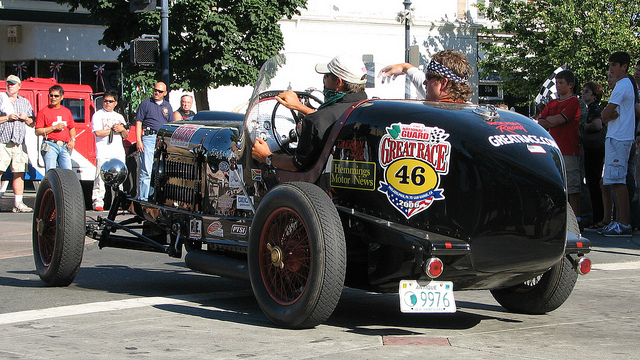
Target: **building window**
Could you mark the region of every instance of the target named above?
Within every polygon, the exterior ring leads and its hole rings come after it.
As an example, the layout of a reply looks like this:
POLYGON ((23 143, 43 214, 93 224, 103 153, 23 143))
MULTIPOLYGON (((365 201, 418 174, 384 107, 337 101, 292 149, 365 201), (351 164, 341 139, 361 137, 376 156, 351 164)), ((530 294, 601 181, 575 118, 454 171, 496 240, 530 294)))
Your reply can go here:
POLYGON ((458 0, 457 3, 457 19, 463 20, 467 18, 467 1, 465 0, 458 0))

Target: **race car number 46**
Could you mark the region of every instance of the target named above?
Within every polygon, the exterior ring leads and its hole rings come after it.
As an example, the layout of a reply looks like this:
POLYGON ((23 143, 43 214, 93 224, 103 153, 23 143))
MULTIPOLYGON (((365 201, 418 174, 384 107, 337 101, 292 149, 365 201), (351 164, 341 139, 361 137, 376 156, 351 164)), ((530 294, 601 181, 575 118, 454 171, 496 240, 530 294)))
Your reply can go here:
POLYGON ((408 313, 456 313, 456 308, 453 290, 453 283, 446 281, 431 281, 401 280, 399 286, 399 292, 401 312, 408 313))

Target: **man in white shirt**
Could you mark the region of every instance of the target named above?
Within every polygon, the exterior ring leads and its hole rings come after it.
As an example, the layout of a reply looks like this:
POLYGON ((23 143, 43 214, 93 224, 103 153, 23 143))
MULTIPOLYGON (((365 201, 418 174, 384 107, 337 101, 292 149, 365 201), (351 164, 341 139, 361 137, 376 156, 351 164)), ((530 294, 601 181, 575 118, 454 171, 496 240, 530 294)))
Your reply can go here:
MULTIPOLYGON (((608 226, 604 227, 601 232, 603 236, 616 236, 631 237, 633 232, 629 222, 629 202, 626 184, 627 169, 630 151, 635 137, 635 102, 636 96, 633 85, 627 74, 630 62, 630 55, 625 52, 615 52, 609 58, 609 76, 617 80, 608 104, 602 112, 601 117, 603 122, 607 124, 607 133, 605 143, 605 164, 602 181, 603 187, 603 203, 606 217, 613 205, 610 194, 612 189, 616 208, 615 220, 611 221, 608 226)), ((602 222, 607 223, 609 219, 604 218, 602 222)))
POLYGON ((13 174, 12 186, 14 194, 14 205, 12 210, 14 213, 31 212, 34 210, 23 203, 24 178, 24 174, 28 169, 29 160, 25 149, 24 142, 27 126, 32 127, 35 125, 34 116, 34 112, 31 105, 27 99, 19 95, 19 91, 21 87, 21 79, 14 75, 9 75, 6 80, 6 93, 0 93, 0 177, 11 166, 11 170, 13 174))
POLYGON ((123 144, 123 139, 128 137, 129 132, 125 126, 126 123, 122 115, 114 111, 117 104, 118 96, 115 92, 108 91, 104 96, 103 101, 103 108, 95 113, 92 118, 92 130, 96 139, 96 174, 92 194, 93 208, 97 211, 104 211, 104 206, 105 186, 104 182, 100 176, 100 170, 103 163, 111 159, 120 159, 124 164, 126 155, 123 144))

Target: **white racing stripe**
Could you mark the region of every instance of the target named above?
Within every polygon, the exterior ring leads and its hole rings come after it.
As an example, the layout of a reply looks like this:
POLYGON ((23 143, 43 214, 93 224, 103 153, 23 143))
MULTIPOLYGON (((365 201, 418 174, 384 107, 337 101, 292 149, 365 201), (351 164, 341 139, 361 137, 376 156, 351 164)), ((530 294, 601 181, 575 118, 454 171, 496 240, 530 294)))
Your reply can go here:
POLYGON ((0 314, 0 325, 39 320, 60 317, 129 309, 151 306, 164 305, 171 305, 189 302, 196 302, 209 299, 235 297, 248 295, 251 291, 237 291, 235 292, 224 292, 195 294, 170 297, 158 297, 136 298, 129 299, 64 306, 44 309, 23 311, 11 313, 0 314))

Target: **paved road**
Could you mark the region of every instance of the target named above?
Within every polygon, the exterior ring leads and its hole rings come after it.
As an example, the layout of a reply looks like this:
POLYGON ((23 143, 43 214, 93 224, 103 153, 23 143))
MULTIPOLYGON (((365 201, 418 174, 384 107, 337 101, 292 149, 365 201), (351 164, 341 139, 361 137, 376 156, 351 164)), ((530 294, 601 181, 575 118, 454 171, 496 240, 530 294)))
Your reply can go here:
MULTIPOLYGON (((313 329, 293 331, 274 327, 261 312, 252 294, 250 284, 195 273, 185 267, 183 261, 163 255, 116 249, 98 249, 95 242, 87 240, 82 267, 74 283, 70 287, 50 288, 43 286, 35 272, 31 253, 30 214, 13 214, 5 211, 0 214, 0 349, 0 359, 123 359, 127 358, 180 359, 376 359, 399 358, 456 359, 579 359, 583 358, 640 359, 639 331, 640 293, 640 234, 630 239, 605 239, 592 232, 584 233, 596 245, 590 256, 594 262, 594 270, 588 275, 580 278, 569 300, 557 310, 541 317, 508 313, 495 302, 488 291, 456 292, 458 313, 443 315, 412 315, 399 313, 397 295, 374 294, 346 288, 338 307, 328 322, 313 329)), ((9 199, 0 199, 0 208, 6 210, 9 199)))

